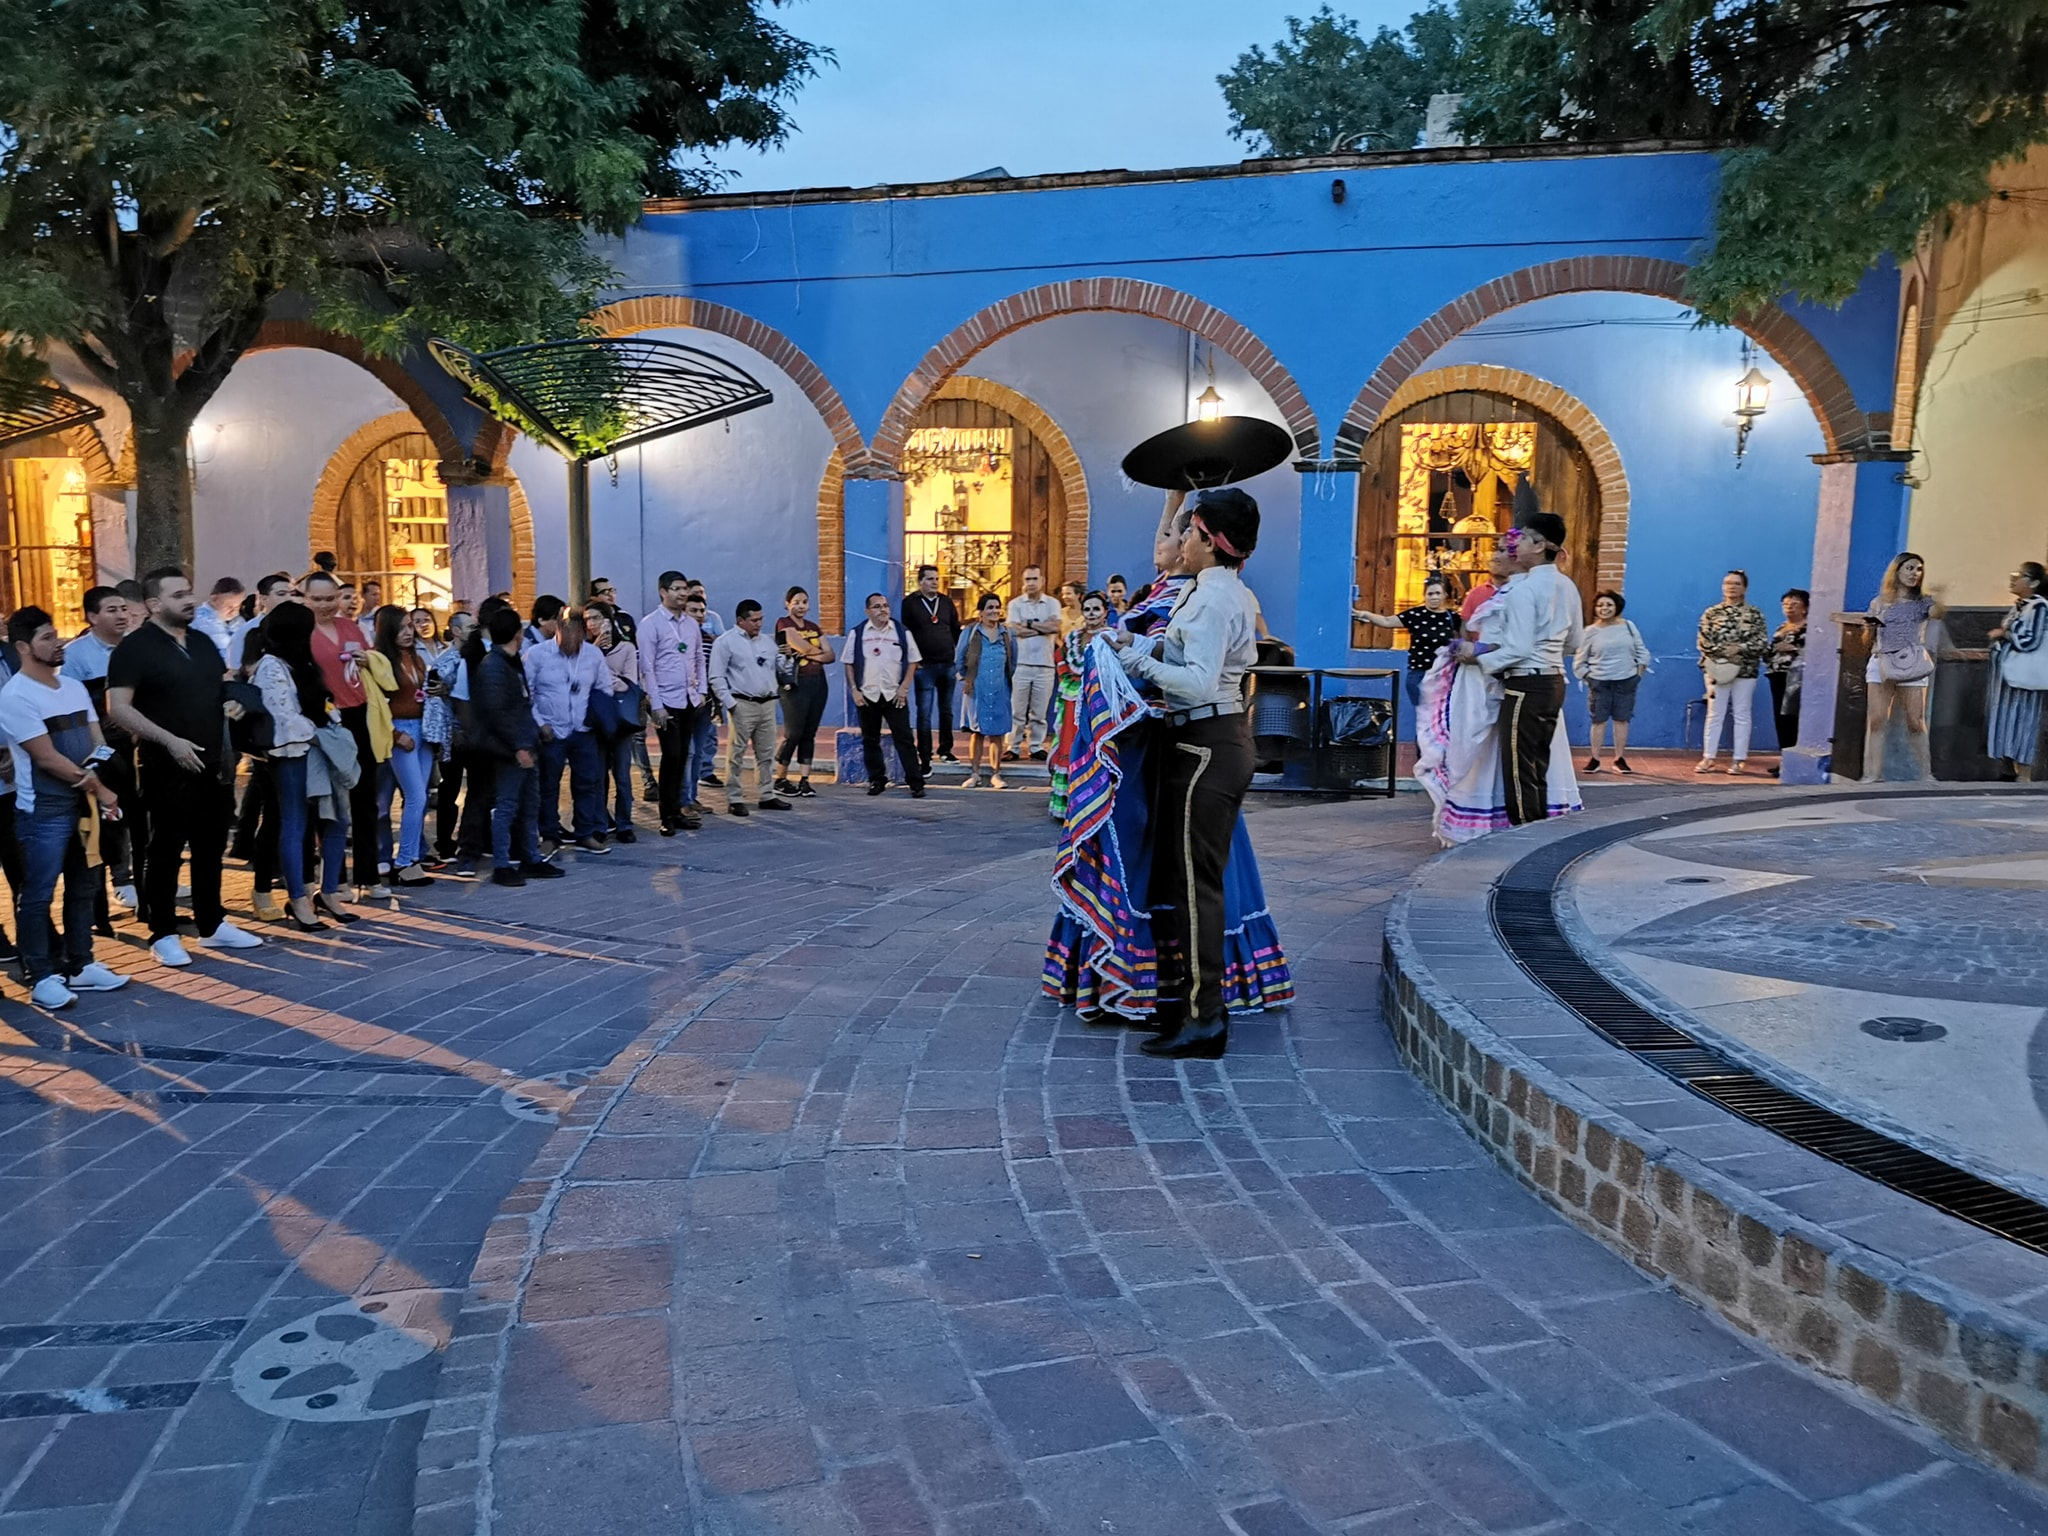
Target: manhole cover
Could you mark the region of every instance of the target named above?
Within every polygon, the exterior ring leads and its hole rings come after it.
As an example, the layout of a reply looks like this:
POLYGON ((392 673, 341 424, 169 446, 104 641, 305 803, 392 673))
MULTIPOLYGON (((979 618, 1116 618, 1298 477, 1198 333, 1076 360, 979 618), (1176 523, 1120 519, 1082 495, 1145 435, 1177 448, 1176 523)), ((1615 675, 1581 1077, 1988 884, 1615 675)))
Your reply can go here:
POLYGON ((1715 877, 1698 875, 1671 877, 1665 883, 1675 885, 1702 885, 1723 883, 1721 877, 1715 877))
POLYGON ((1908 1016, 1881 1016, 1863 1021, 1860 1027, 1863 1032, 1875 1038, 1897 1042, 1919 1043, 1938 1040, 1945 1037, 1948 1032, 1945 1027, 1924 1019, 1908 1016))
POLYGON ((1849 925, 1872 931, 1896 931, 1896 924, 1882 919, 1867 917, 1855 917, 1847 920, 1849 925))

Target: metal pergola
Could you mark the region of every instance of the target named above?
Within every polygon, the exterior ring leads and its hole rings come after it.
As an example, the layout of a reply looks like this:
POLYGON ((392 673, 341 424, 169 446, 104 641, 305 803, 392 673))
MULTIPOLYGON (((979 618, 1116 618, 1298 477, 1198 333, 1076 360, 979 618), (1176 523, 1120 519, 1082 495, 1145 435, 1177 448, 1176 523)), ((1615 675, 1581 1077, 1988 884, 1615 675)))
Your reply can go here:
POLYGON ((52 434, 99 419, 104 415, 103 410, 85 399, 55 386, 35 385, 17 389, 0 390, 0 446, 52 434))
POLYGON ((514 347, 478 354, 439 338, 428 343, 432 357, 495 415, 508 419, 564 457, 568 464, 569 577, 572 601, 587 589, 590 571, 589 463, 629 448, 770 404, 773 393, 743 369, 703 349, 653 338, 625 336, 576 338, 514 347))

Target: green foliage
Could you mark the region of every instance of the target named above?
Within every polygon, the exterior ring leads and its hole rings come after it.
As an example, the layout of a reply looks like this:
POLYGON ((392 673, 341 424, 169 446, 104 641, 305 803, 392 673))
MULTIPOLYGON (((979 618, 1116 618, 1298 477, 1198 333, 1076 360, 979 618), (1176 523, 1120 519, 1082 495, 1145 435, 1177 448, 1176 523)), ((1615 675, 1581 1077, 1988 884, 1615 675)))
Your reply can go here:
MULTIPOLYGON (((1462 95, 1459 131, 1475 144, 1659 139, 1715 143, 1726 151, 1712 240, 1693 274, 1693 296, 1702 315, 1722 322, 1790 292, 1821 303, 1841 303, 1885 255, 1904 256, 1947 210, 1985 198, 1992 169, 2048 138, 2048 0, 1979 0, 1966 6, 1909 0, 1510 0, 1485 5, 1420 10, 1402 35, 1383 29, 1370 46, 1327 8, 1306 26, 1290 20, 1290 43, 1247 53, 1224 85, 1235 119, 1285 153, 1312 153, 1306 125, 1350 121, 1364 104, 1430 89, 1462 95), (1426 55, 1440 67, 1423 71, 1422 28, 1448 28, 1426 55)), ((1419 119, 1381 113, 1396 128, 1419 119)))
POLYGON ((22 345, 63 341, 128 402, 139 435, 180 435, 252 340, 272 299, 288 290, 304 295, 317 319, 388 355, 433 332, 482 348, 574 333, 610 274, 588 237, 623 231, 648 196, 685 192, 716 177, 704 155, 726 143, 773 144, 787 133, 786 101, 826 57, 766 19, 772 0, 0 0, 0 328, 22 345))
POLYGON ((1352 20, 1336 15, 1327 4, 1307 20, 1288 18, 1288 37, 1268 50, 1255 46, 1240 56, 1232 70, 1218 78, 1232 119, 1231 135, 1272 156, 1309 156, 1363 149, 1406 149, 1421 136, 1430 96, 1453 89, 1467 71, 1466 42, 1508 11, 1509 0, 1460 0, 1455 11, 1439 4, 1416 14, 1403 32, 1383 27, 1368 40, 1352 20))

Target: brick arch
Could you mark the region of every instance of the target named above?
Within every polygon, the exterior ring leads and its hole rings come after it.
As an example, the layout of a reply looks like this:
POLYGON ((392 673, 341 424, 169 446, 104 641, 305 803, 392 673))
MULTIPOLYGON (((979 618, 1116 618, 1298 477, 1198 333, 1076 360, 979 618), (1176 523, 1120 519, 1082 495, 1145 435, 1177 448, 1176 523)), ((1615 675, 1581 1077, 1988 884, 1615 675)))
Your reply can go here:
POLYGON ((860 474, 868 462, 868 449, 843 399, 820 368, 783 333, 739 311, 703 299, 666 295, 622 300, 597 310, 591 318, 608 335, 623 335, 658 329, 693 328, 730 337, 772 361, 812 402, 832 437, 849 473, 860 474))
MULTIPOLYGON (((1618 291, 1662 297, 1685 306, 1687 267, 1681 263, 1648 257, 1589 256, 1544 263, 1502 276, 1452 301, 1415 328, 1393 349, 1362 388, 1336 435, 1336 453, 1354 459, 1400 385, 1446 343, 1492 316, 1547 297, 1598 291, 1618 291)), ((1769 305, 1745 317, 1739 327, 1776 360, 1804 393, 1821 427, 1828 453, 1841 452, 1864 445, 1871 426, 1829 353, 1809 331, 1778 306, 1769 305)))
POLYGON ((1182 291, 1132 279, 1099 277, 1055 282, 1014 295, 969 317, 933 346, 899 389, 875 435, 870 452, 875 471, 893 475, 917 413, 939 387, 973 356, 1003 336, 1035 322, 1063 314, 1108 310, 1153 317, 1203 336, 1244 365, 1277 406, 1303 459, 1320 457, 1321 431, 1304 393, 1279 360, 1250 330, 1222 311, 1182 291))
POLYGON ((1087 481, 1081 461, 1062 428, 1033 400, 1011 387, 983 377, 955 373, 929 395, 927 402, 946 399, 970 400, 996 408, 1012 416, 1044 446, 1060 480, 1067 510, 1062 546, 1066 565, 1058 581, 1086 579, 1091 517, 1087 481))
MULTIPOLYGON (((356 430, 332 453, 317 482, 309 513, 307 570, 311 567, 312 552, 334 549, 342 494, 350 480, 366 458, 381 445, 401 435, 427 432, 417 415, 409 411, 400 411, 372 420, 356 430)), ((514 596, 522 608, 533 600, 537 578, 536 545, 532 510, 515 476, 507 475, 511 517, 514 596)))
POLYGON ((264 323, 247 353, 296 348, 319 350, 347 359, 373 375, 407 406, 419 430, 430 437, 444 461, 464 461, 470 457, 470 447, 462 442, 439 405, 415 376, 396 360, 372 356, 356 340, 301 320, 269 320, 264 323))
POLYGON ((1462 364, 1411 375, 1399 385, 1384 406, 1378 419, 1389 420, 1411 407, 1444 395, 1465 391, 1486 392, 1510 398, 1548 415, 1576 439, 1588 457, 1600 496, 1599 556, 1597 579, 1600 586, 1618 589, 1624 587, 1631 493, 1619 449, 1598 417, 1580 400, 1550 382, 1525 372, 1488 364, 1462 364))
POLYGON ((828 461, 819 489, 817 524, 818 565, 818 621, 827 633, 845 630, 845 459, 836 448, 828 461))
POLYGON ((134 479, 132 471, 124 478, 95 426, 90 422, 83 422, 63 430, 59 436, 72 456, 84 464, 88 485, 96 489, 108 490, 129 487, 134 479))

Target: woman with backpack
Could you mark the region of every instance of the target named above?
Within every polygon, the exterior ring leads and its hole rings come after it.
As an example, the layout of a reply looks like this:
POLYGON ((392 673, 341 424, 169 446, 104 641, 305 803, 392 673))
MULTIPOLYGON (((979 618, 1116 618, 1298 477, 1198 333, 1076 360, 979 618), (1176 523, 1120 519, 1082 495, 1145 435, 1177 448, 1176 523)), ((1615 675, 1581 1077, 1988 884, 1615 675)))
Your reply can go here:
POLYGON ((1633 772, 1625 754, 1635 698, 1641 678, 1651 669, 1652 656, 1634 624, 1624 618, 1625 598, 1619 591, 1599 591, 1594 602, 1595 620, 1583 630, 1581 643, 1573 662, 1575 674, 1588 690, 1591 739, 1585 772, 1599 772, 1602 766, 1599 754, 1603 725, 1610 725, 1616 771, 1626 774, 1633 772))

